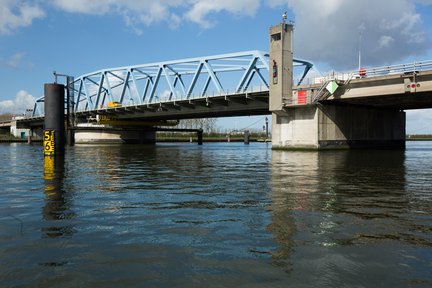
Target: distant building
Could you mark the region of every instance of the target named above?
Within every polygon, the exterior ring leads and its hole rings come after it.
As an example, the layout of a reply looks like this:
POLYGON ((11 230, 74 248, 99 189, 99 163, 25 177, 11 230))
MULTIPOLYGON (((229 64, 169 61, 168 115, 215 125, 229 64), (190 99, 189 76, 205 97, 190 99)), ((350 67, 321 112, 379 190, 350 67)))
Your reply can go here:
POLYGON ((30 134, 30 129, 17 128, 17 125, 16 120, 24 119, 26 117, 23 115, 14 115, 12 118, 10 129, 10 133, 15 137, 21 138, 22 139, 26 139, 30 134))

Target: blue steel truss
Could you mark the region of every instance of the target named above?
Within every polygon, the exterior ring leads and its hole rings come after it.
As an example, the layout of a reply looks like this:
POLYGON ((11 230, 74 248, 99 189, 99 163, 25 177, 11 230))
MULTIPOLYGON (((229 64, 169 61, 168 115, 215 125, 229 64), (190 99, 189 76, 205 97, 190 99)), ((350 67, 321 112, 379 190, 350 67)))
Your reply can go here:
MULTIPOLYGON (((181 100, 191 100, 199 98, 210 98, 216 96, 227 96, 235 94, 243 94, 249 91, 268 91, 269 87, 268 81, 269 73, 269 54, 261 51, 249 51, 243 52, 204 57, 186 59, 123 67, 104 69, 77 77, 70 85, 74 92, 74 111, 93 111, 119 105, 123 106, 152 104, 156 103, 173 102, 181 100)), ((294 59, 294 66, 303 68, 299 83, 303 80, 314 64, 304 60, 294 59)), ((42 115, 42 109, 39 104, 44 101, 43 96, 35 101, 33 116, 42 115)))

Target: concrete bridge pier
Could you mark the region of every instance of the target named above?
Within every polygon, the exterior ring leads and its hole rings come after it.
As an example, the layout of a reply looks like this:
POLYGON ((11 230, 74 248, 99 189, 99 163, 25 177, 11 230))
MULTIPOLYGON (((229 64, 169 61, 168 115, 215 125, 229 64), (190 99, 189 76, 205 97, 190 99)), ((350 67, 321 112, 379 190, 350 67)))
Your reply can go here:
POLYGON ((405 112, 397 110, 382 109, 366 107, 330 105, 313 105, 309 106, 287 109, 283 112, 273 113, 272 137, 273 149, 312 149, 316 150, 327 149, 362 148, 390 148, 401 149, 405 148, 405 112))
POLYGON ((32 143, 33 131, 33 129, 29 129, 29 133, 27 137, 27 143, 30 144, 32 143))
POLYGON ((132 128, 130 129, 122 127, 117 128, 113 127, 102 127, 96 125, 87 127, 80 126, 76 127, 74 133, 75 143, 80 144, 149 144, 154 144, 156 140, 156 130, 150 127, 146 129, 144 128, 136 129, 138 128, 132 128))
POLYGON ((387 109, 368 106, 341 104, 319 104, 299 105, 293 101, 292 83, 293 79, 293 59, 292 42, 293 24, 282 23, 271 27, 269 32, 270 60, 269 107, 273 117, 272 134, 272 148, 277 149, 317 149, 352 148, 405 148, 405 112, 394 109, 387 109))
POLYGON ((197 133, 198 145, 203 145, 203 131, 202 129, 198 129, 197 133))

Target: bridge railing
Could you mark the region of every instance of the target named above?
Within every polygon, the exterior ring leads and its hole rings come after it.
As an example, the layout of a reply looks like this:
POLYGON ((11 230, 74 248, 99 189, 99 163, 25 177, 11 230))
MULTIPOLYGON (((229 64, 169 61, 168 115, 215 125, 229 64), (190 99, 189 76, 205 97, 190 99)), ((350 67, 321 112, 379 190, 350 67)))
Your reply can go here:
POLYGON ((334 80, 341 82, 349 81, 353 79, 369 77, 377 77, 389 75, 405 74, 418 73, 418 72, 432 70, 432 60, 427 61, 418 61, 410 63, 377 67, 367 68, 363 68, 363 71, 356 70, 344 72, 339 72, 333 71, 323 76, 310 78, 306 78, 303 80, 303 84, 311 85, 315 85, 319 84, 321 85, 334 80))
MULTIPOLYGON (((417 73, 421 71, 432 70, 432 59, 427 61, 418 61, 410 63, 404 64, 385 66, 378 67, 372 68, 365 68, 364 72, 366 77, 382 76, 395 74, 412 73, 417 73)), ((354 71, 350 72, 361 77, 359 71, 354 71)))
POLYGON ((418 61, 406 64, 402 64, 378 67, 370 68, 362 68, 358 70, 347 72, 342 72, 342 73, 333 71, 325 76, 308 79, 305 79, 306 84, 315 85, 319 85, 312 94, 313 96, 307 99, 309 104, 313 104, 325 99, 332 94, 327 91, 326 87, 330 82, 335 81, 340 85, 346 85, 354 79, 380 77, 390 75, 396 75, 407 74, 405 75, 417 74, 423 71, 432 71, 432 60, 427 61, 418 61))
MULTIPOLYGON (((74 111, 92 111, 119 106, 142 105, 212 97, 242 94, 253 92, 268 91, 269 63, 269 54, 261 51, 248 51, 243 52, 204 57, 186 59, 107 69, 97 71, 77 77, 70 85, 74 93, 74 111)), ((301 82, 313 65, 307 61, 299 59, 294 59, 295 68, 300 67, 301 82)), ((43 105, 44 97, 37 99, 33 111, 35 116, 43 114, 43 105)))

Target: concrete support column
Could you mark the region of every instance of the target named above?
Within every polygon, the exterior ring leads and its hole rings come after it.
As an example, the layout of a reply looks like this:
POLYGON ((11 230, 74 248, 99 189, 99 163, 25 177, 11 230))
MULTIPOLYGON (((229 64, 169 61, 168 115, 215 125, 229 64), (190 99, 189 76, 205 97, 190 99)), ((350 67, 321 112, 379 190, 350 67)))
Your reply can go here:
POLYGON ((273 148, 278 149, 327 149, 350 148, 399 148, 403 149, 405 146, 405 112, 397 110, 382 109, 370 107, 366 107, 330 105, 316 105, 287 109, 285 113, 273 114, 272 137, 273 148))
POLYGON ((198 145, 203 145, 203 131, 204 130, 200 129, 197 131, 198 145))
POLYGON ((30 144, 32 143, 33 129, 31 129, 30 128, 29 133, 27 137, 27 143, 30 144))
POLYGON ((68 146, 74 146, 75 142, 75 136, 74 132, 75 134, 73 127, 69 127, 66 132, 66 141, 68 146))
POLYGON ((74 130, 75 138, 75 143, 80 144, 86 143, 87 144, 130 144, 154 144, 156 137, 156 133, 154 129, 142 129, 138 130, 121 128, 117 129, 111 128, 83 128, 78 127, 74 130))
POLYGON ((246 130, 244 133, 244 144, 249 145, 250 143, 250 134, 249 130, 246 130))

